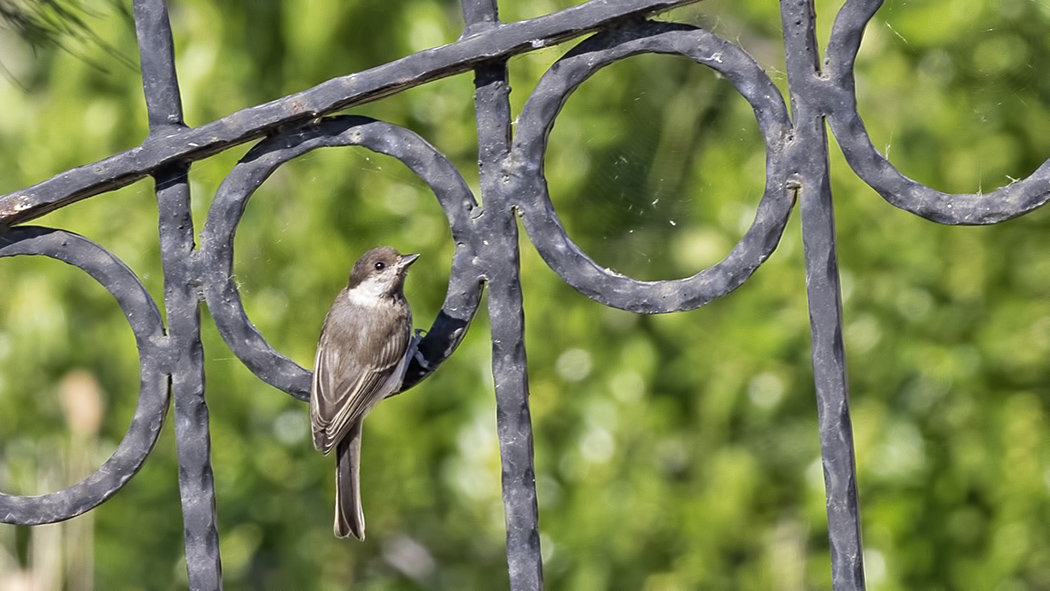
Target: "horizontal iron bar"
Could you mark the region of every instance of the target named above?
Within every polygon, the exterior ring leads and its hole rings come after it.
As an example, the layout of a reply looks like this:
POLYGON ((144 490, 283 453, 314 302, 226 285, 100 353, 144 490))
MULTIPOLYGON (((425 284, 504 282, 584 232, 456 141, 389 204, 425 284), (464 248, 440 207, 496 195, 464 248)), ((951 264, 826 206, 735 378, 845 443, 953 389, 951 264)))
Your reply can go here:
POLYGON ((593 0, 555 13, 515 23, 501 24, 484 31, 462 37, 453 43, 420 52, 368 70, 329 80, 314 87, 265 104, 247 108, 199 127, 186 129, 161 137, 149 137, 139 146, 95 163, 68 170, 40 183, 0 197, 0 228, 26 222, 82 199, 131 184, 158 168, 174 162, 199 160, 282 127, 299 123, 352 106, 370 102, 437 79, 468 71, 480 63, 502 59, 542 47, 559 43, 620 21, 643 17, 701 1, 697 0, 593 0))

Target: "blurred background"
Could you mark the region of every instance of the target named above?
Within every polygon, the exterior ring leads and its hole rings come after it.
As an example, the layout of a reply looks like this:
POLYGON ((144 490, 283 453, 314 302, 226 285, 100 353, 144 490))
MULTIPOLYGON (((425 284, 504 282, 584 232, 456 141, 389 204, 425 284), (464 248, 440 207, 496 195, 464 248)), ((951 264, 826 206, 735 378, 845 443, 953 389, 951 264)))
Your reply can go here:
MULTIPOLYGON (((547 587, 554 590, 829 589, 830 573, 800 232, 795 215, 773 257, 739 290, 694 312, 648 317, 606 308, 576 293, 547 268, 523 234, 521 248, 542 542, 547 587)), ((1050 588, 1050 208, 991 228, 944 228, 891 207, 853 175, 830 140, 868 586, 874 590, 984 589, 1006 591, 1050 588)), ((332 538, 333 462, 312 449, 306 405, 254 378, 223 344, 204 310, 204 340, 225 588, 234 589, 502 589, 507 583, 487 317, 482 310, 458 353, 424 384, 381 405, 367 420, 362 475, 369 536, 364 544, 332 538)), ((553 201, 572 238, 600 263, 639 279, 683 278, 723 258, 750 224, 764 185, 764 150, 750 106, 726 81, 684 58, 646 55, 623 60, 599 72, 571 97, 553 131, 546 163, 553 201)), ((988 192, 1032 172, 1050 153, 1050 3, 1028 0, 888 0, 870 24, 856 65, 860 109, 875 145, 906 175, 947 192, 988 192)), ((445 295, 452 246, 445 217, 429 189, 396 160, 357 148, 316 151, 283 167, 257 191, 238 230, 235 270, 250 318, 278 350, 310 368, 321 320, 359 253, 381 243, 423 255, 405 287, 419 327, 429 327, 445 295)), ((83 272, 50 259, 20 257, 0 260, 0 490, 35 495, 74 484, 105 461, 127 428, 138 396, 138 360, 131 331, 112 297, 83 272)), ((447 0, 170 2, 187 123, 194 125, 458 38, 462 25, 459 3, 447 0)), ((134 32, 127 0, 39 3, 61 30, 57 36, 23 35, 10 19, 0 31, 0 194, 135 146, 147 135, 134 32), (53 11, 67 5, 74 20, 53 11)), ((186 584, 174 438, 170 421, 145 467, 119 494, 96 510, 63 524, 32 528, 0 525, 0 589, 182 589, 186 584)), ((135 270, 161 307, 163 289, 152 182, 146 181, 56 211, 35 223, 77 231, 102 244, 135 270)), ((472 75, 464 73, 352 110, 414 129, 455 163, 477 191, 472 75)), ((709 0, 659 17, 704 26, 743 46, 786 88, 778 4, 769 0, 709 0)), ((198 230, 219 183, 250 145, 193 164, 191 179, 198 230)), ((515 114, 543 73, 571 43, 510 59, 515 114)), ((538 16, 574 4, 567 0, 502 1, 505 22, 538 16)), ((841 2, 817 0, 822 45, 841 2)))

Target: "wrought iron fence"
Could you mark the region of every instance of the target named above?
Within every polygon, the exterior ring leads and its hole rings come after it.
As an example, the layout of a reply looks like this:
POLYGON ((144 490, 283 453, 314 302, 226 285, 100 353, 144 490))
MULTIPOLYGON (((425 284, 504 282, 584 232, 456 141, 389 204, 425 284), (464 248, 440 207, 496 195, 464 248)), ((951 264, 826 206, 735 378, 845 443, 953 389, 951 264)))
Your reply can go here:
POLYGON ((358 145, 398 159, 431 186, 448 218, 455 247, 446 301, 407 372, 405 390, 420 382, 453 353, 468 328, 487 285, 511 590, 543 588, 523 324, 516 212, 542 258, 567 283, 601 304, 645 314, 695 309, 739 287, 775 249, 796 201, 801 213, 834 589, 864 589, 857 487, 842 334, 842 312, 828 165, 826 120, 854 171, 892 205, 942 224, 992 224, 1026 213, 1050 200, 1050 161, 1025 179, 988 194, 955 195, 938 192, 903 176, 873 147, 857 111, 853 67, 865 26, 883 2, 879 0, 846 0, 838 14, 820 63, 811 0, 781 0, 790 108, 762 68, 739 46, 698 27, 648 20, 652 16, 698 0, 592 0, 560 12, 516 23, 500 22, 495 0, 462 0, 466 27, 461 39, 191 128, 184 125, 165 0, 134 0, 134 11, 150 132, 141 146, 0 197, 0 257, 43 254, 83 269, 116 297, 134 332, 141 362, 141 390, 133 421, 113 455, 87 479, 64 490, 32 498, 0 494, 0 521, 28 525, 56 522, 87 512, 120 490, 141 467, 156 441, 173 396, 189 587, 200 590, 222 588, 199 312, 201 302, 206 304, 229 348, 262 380, 304 401, 309 395, 310 373, 273 349, 247 318, 232 273, 233 236, 251 193, 281 164, 322 146, 358 145), (752 106, 766 147, 766 185, 753 224, 724 260, 684 280, 637 281, 599 266, 567 236, 548 196, 543 163, 549 133, 568 96, 592 74, 615 61, 642 53, 680 54, 713 69, 730 81, 752 106), (138 277, 118 259, 88 239, 62 230, 23 225, 50 211, 148 177, 156 180, 168 326, 138 277), (405 128, 363 117, 327 115, 470 69, 474 71, 482 208, 454 166, 422 138, 405 128), (222 182, 196 246, 187 176, 190 163, 265 136, 222 182), (551 66, 531 94, 511 133, 507 58, 593 33, 551 66))

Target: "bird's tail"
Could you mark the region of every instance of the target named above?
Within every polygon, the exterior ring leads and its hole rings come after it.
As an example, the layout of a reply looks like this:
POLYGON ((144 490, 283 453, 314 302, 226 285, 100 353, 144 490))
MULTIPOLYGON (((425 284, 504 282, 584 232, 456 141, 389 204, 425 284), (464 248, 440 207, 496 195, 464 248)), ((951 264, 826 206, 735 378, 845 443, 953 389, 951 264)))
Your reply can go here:
POLYGON ((336 470, 336 491, 334 533, 337 537, 344 538, 351 535, 359 540, 364 540, 365 524, 360 495, 360 473, 361 421, 357 421, 337 447, 336 470))

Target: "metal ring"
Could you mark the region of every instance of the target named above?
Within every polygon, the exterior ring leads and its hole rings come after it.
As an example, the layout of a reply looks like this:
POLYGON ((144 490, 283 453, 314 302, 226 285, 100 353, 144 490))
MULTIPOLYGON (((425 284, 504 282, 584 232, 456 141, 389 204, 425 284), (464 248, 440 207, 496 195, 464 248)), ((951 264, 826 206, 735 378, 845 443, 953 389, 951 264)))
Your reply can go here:
POLYGON ((414 384, 446 358, 459 343, 478 307, 481 288, 476 276, 469 273, 474 258, 468 238, 472 211, 477 205, 472 193, 454 166, 439 152, 415 133, 396 125, 358 116, 329 118, 265 140, 253 148, 232 170, 221 185, 209 212, 202 234, 201 250, 205 267, 205 300, 223 339, 238 358, 261 380, 302 400, 309 399, 311 373, 274 349, 248 319, 233 275, 233 243, 235 231, 251 195, 281 164, 318 148, 356 145, 397 158, 431 187, 448 218, 455 246, 448 291, 442 311, 420 346, 420 350, 437 351, 436 358, 427 358, 427 370, 419 370, 416 360, 409 369, 414 384))
POLYGON ((603 304, 641 313, 658 313, 694 309, 729 292, 743 283, 777 246, 795 200, 786 185, 787 170, 781 156, 790 137, 791 126, 783 97, 759 65, 741 48, 707 31, 686 25, 646 22, 595 35, 576 47, 547 71, 522 110, 506 176, 509 182, 514 183, 524 227, 543 259, 560 277, 583 294, 603 304), (766 187, 751 227, 723 261, 688 278, 653 282, 635 280, 599 266, 568 237, 553 208, 543 169, 544 154, 553 122, 571 93, 596 71, 620 59, 643 53, 681 54, 715 70, 729 80, 754 108, 766 148, 766 187))
POLYGON ((21 255, 44 255, 67 263, 85 271, 114 296, 132 328, 139 354, 141 381, 138 403, 130 426, 111 457, 96 471, 80 482, 62 490, 38 496, 19 496, 0 493, 0 522, 24 525, 35 525, 65 520, 89 511, 109 498, 124 486, 141 467, 157 441, 168 407, 169 394, 166 364, 169 358, 163 344, 164 332, 162 320, 156 304, 135 274, 120 260, 97 244, 79 235, 67 231, 28 226, 14 228, 0 236, 0 258, 21 255))
POLYGON ((826 89, 835 99, 824 101, 830 127, 848 163, 857 175, 892 205, 938 223, 956 225, 981 225, 998 223, 1021 215, 1045 204, 1050 198, 1050 159, 1045 162, 1029 176, 990 193, 950 194, 928 187, 901 174, 873 145, 858 111, 855 83, 855 61, 865 27, 883 2, 877 0, 849 0, 841 8, 835 22, 827 51, 828 59, 826 89))

